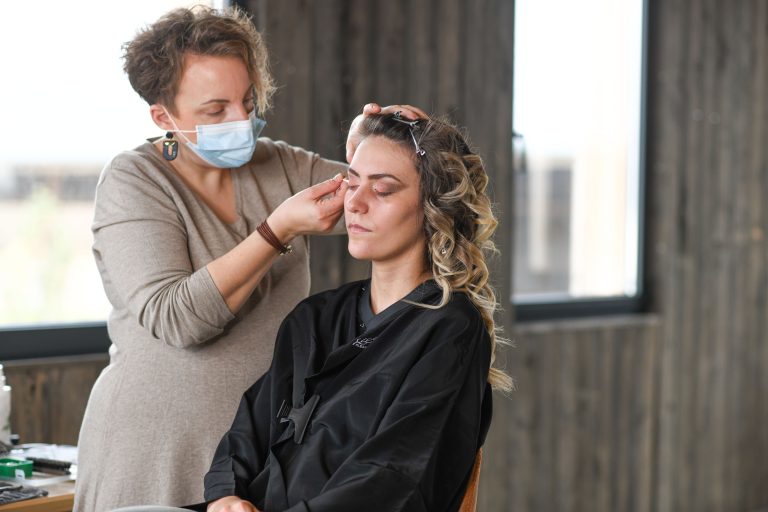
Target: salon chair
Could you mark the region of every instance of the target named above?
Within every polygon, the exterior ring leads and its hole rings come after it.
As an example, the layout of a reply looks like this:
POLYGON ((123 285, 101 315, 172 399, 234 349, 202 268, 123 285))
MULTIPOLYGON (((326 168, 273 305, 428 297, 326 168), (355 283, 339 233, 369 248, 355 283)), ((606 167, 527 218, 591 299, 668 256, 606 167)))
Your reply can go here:
POLYGON ((482 461, 482 448, 478 450, 478 451, 467 488, 459 510, 459 512, 474 512, 476 511, 480 472, 482 461))

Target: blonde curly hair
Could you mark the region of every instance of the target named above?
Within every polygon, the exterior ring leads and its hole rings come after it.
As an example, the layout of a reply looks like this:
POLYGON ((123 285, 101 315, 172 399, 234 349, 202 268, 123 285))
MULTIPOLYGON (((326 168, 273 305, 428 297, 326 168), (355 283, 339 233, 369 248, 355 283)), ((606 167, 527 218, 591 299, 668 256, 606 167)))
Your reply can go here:
POLYGON ((425 267, 432 271, 435 280, 442 290, 442 298, 436 306, 423 306, 438 308, 448 303, 453 292, 464 292, 480 312, 491 340, 491 367, 488 380, 494 389, 507 392, 513 389, 513 379, 502 370, 493 366, 497 345, 508 343, 498 335, 499 329, 493 318, 498 306, 495 293, 490 283, 486 255, 497 251, 491 238, 498 223, 493 213, 491 203, 486 193, 488 178, 481 158, 470 149, 466 135, 446 119, 432 118, 409 124, 392 115, 366 116, 360 125, 361 136, 382 136, 401 145, 413 153, 414 163, 420 177, 421 204, 424 212, 424 233, 427 244, 425 267))

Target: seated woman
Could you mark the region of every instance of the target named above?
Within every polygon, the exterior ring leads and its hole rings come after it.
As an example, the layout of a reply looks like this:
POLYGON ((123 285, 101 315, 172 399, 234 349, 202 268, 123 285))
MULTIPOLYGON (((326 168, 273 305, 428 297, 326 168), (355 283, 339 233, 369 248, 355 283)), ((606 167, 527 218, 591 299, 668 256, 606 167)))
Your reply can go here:
POLYGON ((487 179, 480 157, 473 153, 458 129, 440 120, 407 121, 396 115, 366 117, 360 130, 363 136, 351 163, 344 209, 352 257, 372 261, 372 278, 309 297, 294 309, 280 326, 271 369, 244 394, 232 426, 219 444, 204 484, 208 511, 458 511, 477 453, 485 438, 491 418, 491 387, 508 390, 512 381, 503 372, 490 368, 497 342, 493 315, 496 305, 483 252, 494 249, 490 238, 497 225, 485 192, 487 179))

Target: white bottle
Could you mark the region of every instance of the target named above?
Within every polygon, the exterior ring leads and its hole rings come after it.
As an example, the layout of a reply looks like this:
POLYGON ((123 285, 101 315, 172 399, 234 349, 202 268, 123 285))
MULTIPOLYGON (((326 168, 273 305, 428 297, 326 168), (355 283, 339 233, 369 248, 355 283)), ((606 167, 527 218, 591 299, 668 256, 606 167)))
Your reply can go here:
POLYGON ((11 412, 11 386, 6 385, 6 379, 3 370, 2 364, 0 364, 0 441, 8 445, 11 445, 11 430, 10 426, 11 412))

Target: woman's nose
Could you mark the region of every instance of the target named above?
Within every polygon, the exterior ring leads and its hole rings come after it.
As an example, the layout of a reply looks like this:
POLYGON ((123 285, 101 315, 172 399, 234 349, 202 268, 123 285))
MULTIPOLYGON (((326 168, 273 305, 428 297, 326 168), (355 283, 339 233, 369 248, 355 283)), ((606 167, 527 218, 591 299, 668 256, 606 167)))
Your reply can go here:
POLYGON ((347 210, 353 213, 363 213, 367 212, 367 201, 365 187, 359 185, 355 190, 349 189, 346 194, 345 201, 347 210))
POLYGON ((241 104, 232 104, 232 107, 228 113, 228 117, 227 121, 241 121, 249 119, 249 111, 241 104))

